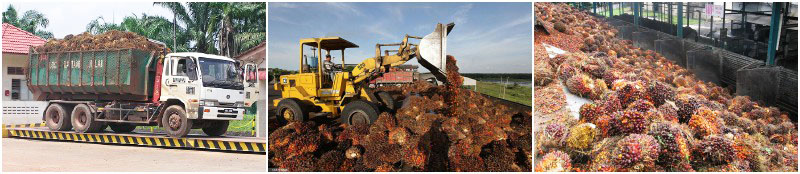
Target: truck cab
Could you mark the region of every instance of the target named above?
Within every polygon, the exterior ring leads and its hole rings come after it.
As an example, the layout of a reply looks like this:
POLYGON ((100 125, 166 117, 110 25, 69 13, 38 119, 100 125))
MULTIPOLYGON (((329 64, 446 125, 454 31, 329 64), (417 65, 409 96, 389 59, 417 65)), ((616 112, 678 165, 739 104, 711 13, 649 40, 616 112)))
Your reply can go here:
POLYGON ((163 63, 163 70, 161 74, 161 93, 159 100, 162 105, 166 105, 162 114, 161 124, 168 132, 175 131, 176 135, 185 135, 191 128, 216 129, 224 133, 230 120, 243 120, 245 101, 243 77, 237 62, 229 57, 199 53, 172 53, 165 56, 163 63))

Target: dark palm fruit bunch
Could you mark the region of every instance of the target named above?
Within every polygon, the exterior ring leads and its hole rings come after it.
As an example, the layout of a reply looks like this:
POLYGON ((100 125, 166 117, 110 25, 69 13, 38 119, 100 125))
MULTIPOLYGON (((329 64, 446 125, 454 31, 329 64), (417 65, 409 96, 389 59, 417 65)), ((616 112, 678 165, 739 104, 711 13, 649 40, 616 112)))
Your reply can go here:
POLYGON ((534 76, 536 76, 535 82, 534 80, 536 86, 544 86, 550 83, 554 80, 556 79, 556 75, 551 65, 547 63, 543 62, 539 63, 538 61, 536 64, 535 62, 534 75, 534 76))
POLYGON ((622 74, 621 72, 614 69, 610 69, 606 71, 605 71, 602 77, 606 84, 612 84, 617 80, 622 78, 622 74))
POLYGON ((655 106, 650 101, 643 99, 639 99, 634 102, 629 104, 625 109, 632 110, 639 112, 646 112, 652 109, 655 109, 655 106))
POLYGON ((568 154, 561 151, 553 151, 544 155, 537 165, 535 165, 535 172, 563 172, 570 171, 572 165, 570 161, 570 157, 568 154))
POLYGON ((645 113, 634 110, 629 110, 622 111, 622 115, 619 119, 620 132, 624 134, 635 134, 644 133, 647 125, 649 125, 647 118, 645 118, 645 113))
POLYGON ((627 106, 631 103, 639 99, 643 99, 644 93, 643 89, 636 83, 628 83, 621 87, 617 92, 617 96, 620 100, 620 101, 623 106, 627 106))
POLYGON ((552 146, 562 146, 564 143, 568 130, 563 124, 559 123, 552 123, 548 125, 547 125, 544 131, 543 135, 545 135, 544 140, 541 140, 544 144, 552 146))
POLYGON ((715 165, 719 165, 726 164, 735 158, 735 152, 733 146, 733 142, 725 137, 716 135, 713 135, 706 138, 699 143, 694 146, 692 150, 692 159, 693 163, 700 165, 705 164, 715 165))
POLYGON ((564 64, 560 64, 558 70, 558 76, 560 79, 565 81, 571 78, 579 72, 579 70, 572 66, 566 63, 562 63, 564 64))
POLYGON ((663 104, 656 109, 661 113, 663 118, 668 121, 678 123, 678 121, 677 110, 674 105, 668 104, 663 104))
POLYGON ((655 167, 655 163, 659 155, 660 147, 657 141, 652 136, 644 134, 631 134, 618 142, 615 150, 614 151, 614 163, 617 167, 631 169, 647 170, 655 167))
POLYGON ((665 103, 665 101, 669 100, 673 100, 675 93, 673 89, 669 86, 666 84, 661 82, 655 81, 654 83, 650 83, 646 91, 648 97, 646 97, 652 101, 655 106, 660 106, 665 103))
POLYGON ((554 29, 558 30, 559 32, 566 33, 567 29, 567 26, 562 22, 555 22, 554 25, 554 29))
POLYGON ((616 135, 620 133, 619 127, 620 123, 618 118, 622 116, 623 115, 623 111, 618 111, 611 113, 602 115, 596 119, 594 123, 599 129, 603 137, 608 137, 616 135))
POLYGON ((678 119, 680 123, 688 123, 692 115, 695 111, 697 109, 701 106, 701 103, 695 97, 687 95, 682 95, 677 98, 675 103, 677 108, 678 119))
POLYGON ((602 111, 598 110, 600 109, 596 104, 592 103, 586 103, 581 106, 579 112, 580 116, 580 120, 584 122, 589 123, 593 122, 599 115, 602 111))
POLYGON ((652 136, 656 139, 660 146, 660 151, 659 156, 657 163, 662 166, 667 167, 678 166, 679 163, 684 162, 688 162, 689 157, 690 153, 690 148, 687 139, 681 132, 677 125, 673 123, 662 122, 652 124, 647 134, 652 136))
POLYGON ((728 101, 728 110, 729 110, 737 114, 741 114, 746 112, 750 112, 751 110, 755 108, 756 103, 751 101, 749 97, 750 96, 737 96, 732 99, 728 101))

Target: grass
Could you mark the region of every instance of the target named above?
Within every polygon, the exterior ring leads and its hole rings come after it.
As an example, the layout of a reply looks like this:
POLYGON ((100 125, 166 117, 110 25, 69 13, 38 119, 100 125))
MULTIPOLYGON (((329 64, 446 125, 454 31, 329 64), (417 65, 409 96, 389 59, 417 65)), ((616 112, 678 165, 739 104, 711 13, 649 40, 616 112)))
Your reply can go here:
MULTIPOLYGON (((232 121, 229 123, 228 132, 248 132, 252 131, 252 129, 253 125, 251 121, 254 121, 256 115, 254 114, 245 114, 242 120, 236 120, 232 121)), ((163 127, 153 126, 139 126, 138 125, 137 130, 144 131, 152 131, 150 130, 157 132, 162 131, 165 129, 163 127)))
MULTIPOLYGON (((504 88, 503 84, 497 83, 477 81, 477 92, 499 98, 530 106, 532 106, 532 88, 528 86, 516 85, 509 85, 505 90, 505 96, 502 89, 504 88)), ((475 88, 467 87, 467 89, 473 89, 475 88)))
MULTIPOLYGON (((667 20, 669 16, 666 14, 655 12, 655 18, 658 20, 663 19, 667 20)), ((647 10, 643 10, 642 15, 644 17, 648 17, 653 16, 654 11, 647 10)), ((623 9, 615 8, 617 9, 613 9, 614 14, 617 15, 622 14, 623 9)), ((689 19, 688 25, 689 24, 690 25, 694 24, 698 24, 700 22, 696 19, 689 19)), ((607 12, 603 11, 598 11, 598 15, 599 14, 603 16, 608 17, 608 16, 607 12)), ((678 19, 677 15, 673 15, 673 24, 677 24, 678 20, 678 19)), ((630 8, 625 8, 624 10, 631 14, 633 10, 630 8)), ((685 21, 686 15, 685 17, 684 15, 684 23, 685 21)), ((686 25, 686 23, 683 24, 686 25)))

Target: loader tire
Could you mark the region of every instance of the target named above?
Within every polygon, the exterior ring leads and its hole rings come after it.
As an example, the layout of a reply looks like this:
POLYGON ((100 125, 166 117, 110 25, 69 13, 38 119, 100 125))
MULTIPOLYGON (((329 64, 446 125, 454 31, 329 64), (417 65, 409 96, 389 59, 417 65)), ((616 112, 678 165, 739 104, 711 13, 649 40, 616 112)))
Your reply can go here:
POLYGON ((71 129, 72 127, 70 116, 68 112, 66 107, 58 103, 54 103, 47 107, 45 114, 45 121, 47 126, 50 130, 57 131, 66 131, 71 129))
POLYGON ((114 132, 119 133, 126 133, 131 132, 136 129, 137 126, 123 123, 110 123, 109 126, 114 132))
POLYGON ((278 113, 277 118, 279 124, 285 124, 289 121, 298 121, 302 122, 308 120, 309 115, 309 111, 298 99, 292 98, 287 98, 281 100, 278 105, 277 109, 278 113))
POLYGON ((361 124, 365 124, 369 125, 376 121, 378 117, 378 107, 374 103, 363 100, 357 100, 349 103, 344 107, 341 118, 343 123, 350 125, 361 124))
POLYGON ((81 133, 94 132, 98 132, 102 128, 105 123, 101 122, 95 120, 94 115, 89 107, 85 104, 77 104, 73 109, 71 113, 71 123, 75 131, 81 133))
POLYGON ((377 95, 380 100, 384 105, 387 110, 388 108, 388 111, 392 112, 396 111, 397 107, 397 103, 393 97, 387 92, 383 91, 379 92, 378 91, 377 95))
POLYGON ((178 105, 173 105, 166 108, 164 113, 161 118, 162 124, 166 131, 168 136, 173 137, 185 137, 190 131, 192 127, 193 120, 189 119, 188 118, 186 113, 182 106, 178 105))
POLYGON ((229 121, 227 120, 212 120, 214 121, 209 120, 210 123, 205 127, 201 129, 204 133, 210 136, 219 136, 225 134, 229 126, 229 121))

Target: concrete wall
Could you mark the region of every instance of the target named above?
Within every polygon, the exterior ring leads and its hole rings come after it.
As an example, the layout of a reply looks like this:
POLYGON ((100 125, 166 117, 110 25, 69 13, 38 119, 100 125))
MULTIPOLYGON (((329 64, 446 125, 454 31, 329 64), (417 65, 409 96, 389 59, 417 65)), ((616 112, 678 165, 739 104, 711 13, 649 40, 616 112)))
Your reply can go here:
POLYGON ((8 75, 8 67, 22 67, 27 70, 28 62, 28 55, 24 54, 2 53, 2 76, 3 74, 2 83, 2 89, 3 101, 10 101, 12 100, 10 92, 8 96, 4 95, 6 90, 11 90, 12 79, 20 79, 21 86, 20 93, 20 100, 33 100, 32 93, 28 90, 25 75, 8 75))
POLYGON ((47 106, 48 102, 42 101, 3 101, 2 105, 2 124, 9 125, 21 124, 25 124, 42 123, 42 114, 47 106))

